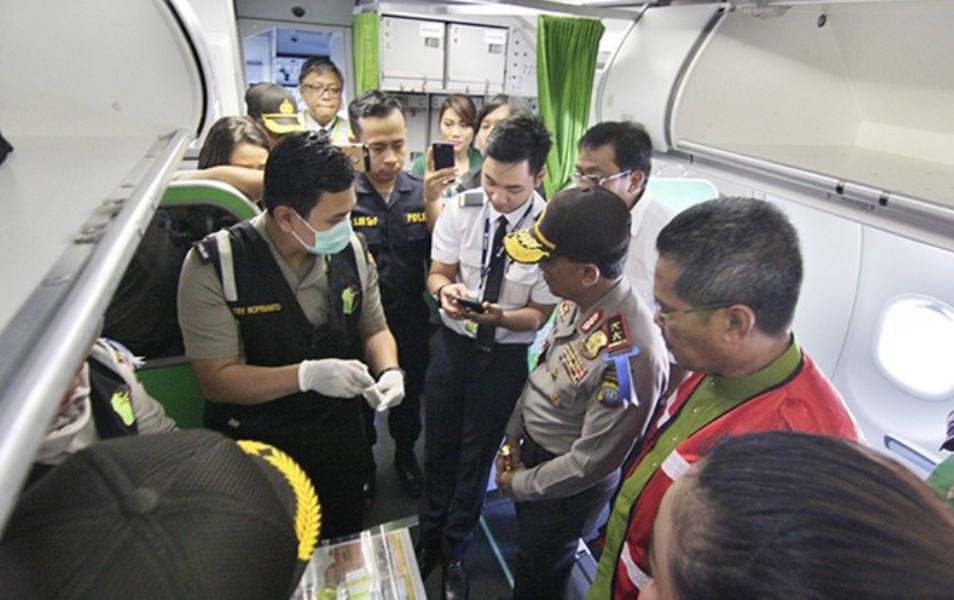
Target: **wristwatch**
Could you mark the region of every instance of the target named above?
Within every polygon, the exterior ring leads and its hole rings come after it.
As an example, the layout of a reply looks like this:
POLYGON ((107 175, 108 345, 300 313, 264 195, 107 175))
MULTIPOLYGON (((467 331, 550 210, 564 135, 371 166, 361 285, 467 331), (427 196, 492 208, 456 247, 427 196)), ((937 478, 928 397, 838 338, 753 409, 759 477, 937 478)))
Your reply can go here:
POLYGON ((434 299, 437 303, 440 308, 441 304, 441 292, 443 288, 451 284, 447 283, 449 284, 444 284, 440 286, 439 287, 434 293, 433 296, 434 299))
POLYGON ((378 380, 385 373, 391 371, 395 371, 400 372, 401 376, 406 384, 406 372, 397 365, 393 366, 387 367, 381 370, 378 374, 378 380))

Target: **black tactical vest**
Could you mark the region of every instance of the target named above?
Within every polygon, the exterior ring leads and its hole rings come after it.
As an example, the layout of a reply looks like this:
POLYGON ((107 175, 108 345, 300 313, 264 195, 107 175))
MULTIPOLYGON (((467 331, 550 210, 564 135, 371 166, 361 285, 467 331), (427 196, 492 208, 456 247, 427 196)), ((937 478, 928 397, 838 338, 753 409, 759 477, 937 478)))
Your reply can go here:
MULTIPOLYGON (((361 342, 358 328, 363 302, 364 292, 358 270, 354 248, 351 244, 330 258, 328 272, 330 297, 327 323, 317 328, 311 325, 273 257, 266 242, 249 222, 242 222, 228 229, 233 259, 232 263, 237 299, 227 303, 239 325, 246 361, 248 365, 275 366, 293 364, 309 359, 334 358, 360 358, 361 342), (346 303, 351 311, 346 314, 346 303)), ((206 424, 211 427, 210 419, 221 423, 222 419, 267 416, 271 419, 285 415, 292 417, 301 414, 301 409, 311 410, 322 397, 315 392, 299 392, 261 405, 206 404, 206 424)), ((217 241, 211 236, 200 242, 199 254, 203 262, 213 262, 221 282, 222 276, 217 241)))

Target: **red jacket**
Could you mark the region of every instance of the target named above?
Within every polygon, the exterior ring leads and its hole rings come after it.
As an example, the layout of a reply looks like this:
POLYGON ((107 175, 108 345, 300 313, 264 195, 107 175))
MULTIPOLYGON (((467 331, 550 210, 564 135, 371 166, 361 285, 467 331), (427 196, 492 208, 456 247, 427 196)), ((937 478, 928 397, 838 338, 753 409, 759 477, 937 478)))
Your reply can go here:
MULTIPOLYGON (((631 506, 625 506, 625 501, 614 506, 609 525, 613 528, 613 518, 627 517, 625 539, 619 541, 609 536, 600 565, 600 572, 612 568, 612 598, 635 598, 647 578, 649 539, 654 519, 663 496, 669 486, 723 437, 767 430, 788 430, 832 435, 858 441, 859 434, 854 421, 836 390, 808 356, 803 354, 801 363, 786 380, 743 401, 719 416, 679 443, 649 477, 642 491, 631 506)), ((639 457, 627 475, 621 496, 639 464, 656 445, 678 427, 673 427, 684 415, 688 421, 692 416, 681 413, 688 400, 705 378, 704 374, 696 373, 680 386, 675 400, 656 420, 648 431, 639 457)), ((598 572, 590 598, 606 597, 607 573, 598 572)))

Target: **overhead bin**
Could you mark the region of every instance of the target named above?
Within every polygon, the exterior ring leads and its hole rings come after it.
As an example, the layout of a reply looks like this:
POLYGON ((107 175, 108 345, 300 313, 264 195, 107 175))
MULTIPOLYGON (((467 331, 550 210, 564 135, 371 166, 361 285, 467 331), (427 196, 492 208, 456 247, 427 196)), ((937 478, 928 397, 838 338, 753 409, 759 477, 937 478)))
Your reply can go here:
POLYGON ((943 0, 919 0, 902 2, 810 3, 741 8, 723 13, 684 72, 671 104, 669 139, 675 149, 818 188, 837 201, 846 201, 944 233, 954 224, 954 74, 949 61, 954 54, 954 5, 943 0))
POLYGON ((203 127, 208 102, 203 51, 190 36, 197 24, 189 6, 160 0, 90 0, 80 3, 41 0, 0 3, 0 39, 5 40, 0 60, 0 131, 16 149, 0 167, 0 203, 4 216, 0 241, 0 448, 0 526, 5 521, 58 403, 98 331, 100 318, 155 209, 166 184, 191 139, 203 127))

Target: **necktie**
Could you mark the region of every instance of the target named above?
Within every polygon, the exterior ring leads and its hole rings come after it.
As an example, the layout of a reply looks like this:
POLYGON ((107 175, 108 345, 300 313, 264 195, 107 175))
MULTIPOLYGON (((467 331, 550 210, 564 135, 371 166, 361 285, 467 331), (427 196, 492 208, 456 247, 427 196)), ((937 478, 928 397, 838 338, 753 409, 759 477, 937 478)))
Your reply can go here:
MULTIPOLYGON (((506 234, 507 220, 505 216, 500 216, 496 221, 496 226, 490 256, 490 267, 485 286, 482 301, 494 303, 498 300, 504 273, 505 259, 503 251, 503 239, 506 234)), ((476 336, 477 344, 481 349, 489 351, 493 347, 495 332, 495 326, 489 325, 479 325, 476 336)))

